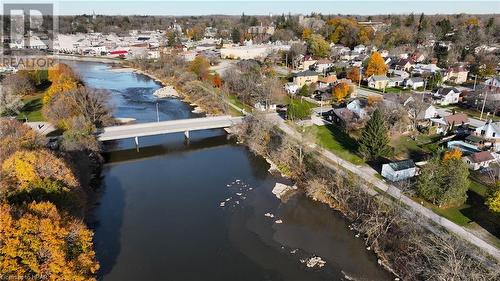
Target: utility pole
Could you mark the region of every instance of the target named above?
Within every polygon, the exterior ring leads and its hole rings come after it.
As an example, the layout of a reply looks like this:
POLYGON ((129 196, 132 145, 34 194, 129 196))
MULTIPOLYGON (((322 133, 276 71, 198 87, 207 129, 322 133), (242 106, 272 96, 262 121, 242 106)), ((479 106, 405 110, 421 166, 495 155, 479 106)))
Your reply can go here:
POLYGON ((480 120, 482 121, 482 118, 484 110, 487 97, 488 93, 487 89, 485 95, 483 102, 482 108, 480 116, 480 120))
POLYGON ((478 75, 474 75, 475 79, 474 80, 473 90, 475 91, 476 90, 477 76, 478 75))

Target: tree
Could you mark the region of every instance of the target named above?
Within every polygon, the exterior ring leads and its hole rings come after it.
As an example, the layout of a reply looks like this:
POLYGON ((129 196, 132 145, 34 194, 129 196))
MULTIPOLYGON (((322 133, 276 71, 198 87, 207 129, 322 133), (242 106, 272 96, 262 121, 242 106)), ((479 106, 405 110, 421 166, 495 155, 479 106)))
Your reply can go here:
POLYGON ((328 57, 330 53, 330 47, 329 45, 320 34, 313 34, 308 38, 307 43, 307 51, 315 57, 319 57, 321 58, 328 57))
POLYGON ((452 149, 454 150, 449 150, 444 153, 443 157, 443 161, 458 160, 460 160, 462 156, 462 152, 458 149, 452 149))
POLYGON ((219 74, 218 75, 217 73, 212 76, 212 83, 214 87, 219 88, 222 86, 222 81, 219 74))
POLYGON ((440 72, 436 72, 430 76, 428 80, 427 87, 432 90, 441 86, 442 82, 442 75, 440 72))
POLYGON ((8 91, 12 94, 17 96, 21 96, 26 95, 32 93, 35 89, 34 81, 30 77, 29 73, 23 71, 19 71, 18 73, 7 75, 2 81, 2 92, 8 91))
POLYGON ((369 77, 373 75, 385 75, 387 72, 388 67, 385 63, 384 59, 382 57, 379 52, 373 52, 369 59, 366 71, 365 72, 366 77, 369 77))
POLYGON ((350 87, 349 86, 347 83, 341 82, 343 83, 339 83, 334 87, 333 92, 333 94, 338 102, 344 100, 344 98, 348 96, 349 94, 350 87))
POLYGON ((209 70, 209 61, 202 55, 198 55, 191 63, 189 67, 189 70, 197 75, 198 79, 202 80, 202 81, 207 79, 208 78, 209 70))
POLYGON ((309 86, 306 84, 302 86, 299 91, 299 95, 302 96, 309 96, 309 86))
POLYGON ((22 149, 30 150, 39 148, 43 146, 44 142, 44 138, 28 126, 16 120, 0 119, 0 166, 4 160, 11 156, 15 151, 22 149))
POLYGON ((439 157, 435 157, 432 159, 423 167, 417 183, 417 190, 420 196, 429 201, 441 207, 445 207, 458 206, 462 204, 466 201, 467 197, 466 193, 469 186, 469 179, 468 181, 469 172, 467 166, 460 158, 456 158, 456 153, 452 153, 445 159, 440 159, 439 157))
POLYGON ((312 34, 312 32, 310 28, 304 28, 302 32, 302 39, 304 40, 308 40, 312 34))
POLYGON ((42 277, 48 280, 73 280, 77 281, 94 280, 99 266, 92 248, 92 239, 93 233, 85 227, 83 223, 59 214, 56 208, 53 204, 46 202, 39 203, 33 202, 25 207, 15 208, 5 204, 0 205, 0 255, 0 274, 17 279, 36 280, 42 277))
POLYGON ((500 212, 500 184, 497 182, 494 188, 492 188, 488 197, 486 201, 486 204, 492 212, 500 212))
POLYGON ((359 67, 354 67, 350 69, 347 74, 347 78, 351 80, 354 83, 358 83, 360 80, 360 71, 359 67))
POLYGON ((380 157, 387 156, 390 154, 389 140, 388 135, 388 130, 381 111, 378 107, 374 112, 371 118, 367 123, 362 133, 360 140, 360 145, 359 149, 361 154, 367 159, 375 159, 380 157))
POLYGON ((52 84, 45 93, 43 99, 43 104, 48 104, 54 96, 60 93, 71 90, 75 89, 83 84, 78 77, 68 65, 60 63, 52 67, 48 71, 48 79, 52 84))
POLYGON ((1 89, 0 90, 0 117, 3 116, 10 116, 14 115, 14 116, 19 114, 24 105, 19 95, 14 94, 12 89, 9 89, 3 88, 1 89))
POLYGON ((240 30, 236 27, 234 27, 231 32, 231 38, 234 44, 235 43, 240 43, 241 41, 241 34, 240 30))

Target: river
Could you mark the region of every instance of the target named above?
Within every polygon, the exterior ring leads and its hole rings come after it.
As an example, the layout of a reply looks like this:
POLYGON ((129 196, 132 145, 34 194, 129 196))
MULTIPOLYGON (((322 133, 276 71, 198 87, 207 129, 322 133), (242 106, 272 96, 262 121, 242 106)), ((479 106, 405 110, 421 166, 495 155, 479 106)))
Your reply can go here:
MULTIPOLYGON (((287 182, 268 173, 269 166, 264 159, 251 153, 246 147, 228 140, 223 130, 191 132, 189 142, 184 140, 183 133, 141 138, 139 151, 131 139, 107 144, 100 197, 89 222, 95 233, 95 248, 101 267, 98 279, 107 281, 144 280, 218 280, 296 280, 300 281, 331 280, 346 280, 346 275, 356 280, 391 280, 391 275, 378 266, 376 256, 366 249, 362 239, 355 237, 356 233, 349 229, 349 223, 337 212, 300 194, 283 203, 271 193, 276 181, 287 182), (302 261, 315 256, 321 257, 326 263, 324 267, 308 268, 302 261)), ((156 100, 151 94, 161 86, 144 75, 115 71, 107 64, 82 62, 69 62, 81 76, 88 87, 109 89, 115 117, 134 117, 140 122, 155 121, 157 102, 160 120, 165 120, 196 117, 191 106, 177 99, 156 100)))

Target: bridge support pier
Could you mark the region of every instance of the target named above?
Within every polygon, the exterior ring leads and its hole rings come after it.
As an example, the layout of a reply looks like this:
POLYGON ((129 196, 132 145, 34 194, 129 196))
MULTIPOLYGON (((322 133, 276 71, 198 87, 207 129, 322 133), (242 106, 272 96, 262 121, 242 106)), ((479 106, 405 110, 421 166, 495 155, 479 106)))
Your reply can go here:
POLYGON ((186 130, 184 133, 185 139, 189 139, 190 135, 189 137, 189 131, 186 130))
POLYGON ((139 147, 139 141, 138 137, 135 137, 134 139, 136 147, 137 150, 139 147))

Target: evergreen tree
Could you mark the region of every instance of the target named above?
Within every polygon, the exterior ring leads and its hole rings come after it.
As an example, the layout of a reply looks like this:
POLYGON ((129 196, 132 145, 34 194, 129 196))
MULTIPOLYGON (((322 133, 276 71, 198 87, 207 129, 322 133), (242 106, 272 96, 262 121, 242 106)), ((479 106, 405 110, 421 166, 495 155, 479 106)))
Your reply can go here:
POLYGON ((390 151, 388 134, 388 130, 383 117, 381 110, 377 108, 374 112, 371 118, 368 122, 363 131, 360 141, 360 153, 367 159, 374 159, 385 156, 389 155, 390 151))
POLYGON ((231 38, 234 44, 235 43, 240 43, 241 37, 241 33, 239 29, 235 27, 235 29, 234 27, 231 33, 231 38))

